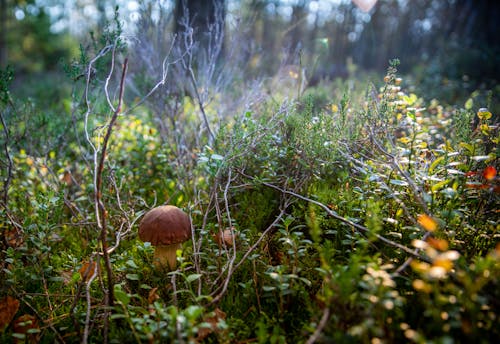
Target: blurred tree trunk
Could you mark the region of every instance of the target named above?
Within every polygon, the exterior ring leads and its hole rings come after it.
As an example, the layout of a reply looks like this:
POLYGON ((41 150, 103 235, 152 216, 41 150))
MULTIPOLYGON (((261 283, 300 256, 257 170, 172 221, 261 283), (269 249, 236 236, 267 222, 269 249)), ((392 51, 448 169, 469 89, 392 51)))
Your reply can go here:
POLYGON ((292 15, 291 19, 290 28, 287 35, 289 40, 290 48, 290 54, 288 64, 294 64, 298 61, 294 61, 300 52, 300 51, 304 49, 304 43, 306 27, 307 17, 307 11, 306 7, 308 3, 308 1, 301 0, 296 4, 292 7, 292 15))
POLYGON ((107 19, 106 16, 105 5, 105 1, 103 0, 97 0, 96 3, 96 5, 98 13, 98 26, 99 32, 102 32, 106 24, 107 19))
MULTIPOLYGON (((180 37, 184 37, 187 28, 185 24, 189 24, 189 27, 193 29, 193 41, 198 45, 197 52, 198 57, 204 56, 210 59, 211 51, 219 44, 223 44, 224 39, 225 19, 225 0, 176 0, 175 21, 175 33, 180 37)), ((218 58, 222 57, 223 48, 222 46, 218 58)))
POLYGON ((0 68, 5 68, 7 64, 7 44, 6 40, 7 26, 7 0, 0 0, 0 68))

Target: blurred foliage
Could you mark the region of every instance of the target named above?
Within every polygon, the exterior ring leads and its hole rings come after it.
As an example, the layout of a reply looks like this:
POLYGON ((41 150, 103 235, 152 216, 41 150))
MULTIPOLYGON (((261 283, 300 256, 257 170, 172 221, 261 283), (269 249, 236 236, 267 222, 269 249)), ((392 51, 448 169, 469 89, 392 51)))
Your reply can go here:
MULTIPOLYGON (((216 134, 213 142, 205 135, 197 101, 182 94, 174 114, 164 113, 160 94, 146 101, 127 95, 121 109, 116 109, 124 59, 132 47, 122 40, 122 27, 115 20, 90 39, 64 68, 73 88, 50 107, 39 98, 23 98, 11 88, 18 75, 9 68, 0 71, 1 158, 2 202, 0 221, 0 342, 117 342, 228 343, 232 342, 305 343, 494 342, 499 336, 500 251, 498 215, 499 193, 499 150, 498 101, 492 92, 473 91, 458 103, 441 102, 436 96, 447 90, 439 86, 421 91, 412 78, 399 75, 399 60, 391 60, 384 76, 360 73, 352 63, 349 79, 324 80, 301 90, 299 68, 285 70, 285 76, 256 83, 253 79, 235 78, 204 104, 216 134), (153 246, 136 238, 137 225, 146 210, 163 203, 178 205, 191 216, 193 237, 177 251, 178 269, 170 272, 153 266, 153 246), (104 208, 107 234, 103 239, 98 219, 99 206, 104 208), (109 244, 110 275, 103 256, 103 241, 109 244), (113 304, 107 302, 107 283, 113 277, 113 304), (105 156, 102 147, 107 132, 111 133, 105 156), (220 240, 226 230, 235 242, 220 240), (102 188, 97 190, 96 179, 102 172, 102 188), (251 96, 236 102, 234 94, 251 96), (104 162, 101 173, 97 168, 100 156, 104 162), (110 120, 117 114, 115 126, 110 127, 110 120)), ((154 81, 136 78, 127 87, 154 88, 154 81)))

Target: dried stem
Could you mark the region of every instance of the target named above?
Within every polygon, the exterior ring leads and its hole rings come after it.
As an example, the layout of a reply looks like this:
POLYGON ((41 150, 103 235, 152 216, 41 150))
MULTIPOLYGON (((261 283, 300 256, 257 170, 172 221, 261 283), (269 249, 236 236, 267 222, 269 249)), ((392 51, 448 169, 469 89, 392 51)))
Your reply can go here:
POLYGON ((98 221, 98 225, 101 231, 100 239, 102 247, 102 253, 105 265, 108 282, 107 285, 108 288, 107 293, 107 302, 106 306, 113 306, 113 274, 108 252, 106 214, 107 212, 104 204, 102 200, 102 177, 108 144, 114 125, 121 110, 124 88, 124 84, 128 63, 128 59, 125 59, 122 70, 119 93, 118 104, 108 125, 106 134, 105 135, 99 162, 97 169, 95 199, 96 204, 98 207, 100 215, 100 221, 98 221))
MULTIPOLYGON (((90 323, 91 301, 90 287, 93 281, 98 275, 99 257, 98 258, 96 264, 92 264, 92 260, 90 260, 89 266, 94 268, 90 277, 85 283, 85 290, 87 310, 86 313, 84 331, 82 339, 82 344, 86 344, 88 340, 89 331, 90 323)), ((85 275, 88 275, 88 271, 86 271, 85 275)))

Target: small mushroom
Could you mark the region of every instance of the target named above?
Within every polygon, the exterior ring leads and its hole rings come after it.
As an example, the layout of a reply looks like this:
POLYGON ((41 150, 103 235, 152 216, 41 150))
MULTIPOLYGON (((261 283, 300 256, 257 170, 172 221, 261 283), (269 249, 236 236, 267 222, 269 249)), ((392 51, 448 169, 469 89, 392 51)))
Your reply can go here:
POLYGON ((139 238, 144 242, 149 242, 155 247, 154 258, 154 263, 156 267, 164 267, 168 266, 173 271, 176 266, 176 250, 181 248, 181 244, 191 238, 191 223, 188 215, 176 206, 167 205, 154 208, 146 213, 139 226, 139 238))

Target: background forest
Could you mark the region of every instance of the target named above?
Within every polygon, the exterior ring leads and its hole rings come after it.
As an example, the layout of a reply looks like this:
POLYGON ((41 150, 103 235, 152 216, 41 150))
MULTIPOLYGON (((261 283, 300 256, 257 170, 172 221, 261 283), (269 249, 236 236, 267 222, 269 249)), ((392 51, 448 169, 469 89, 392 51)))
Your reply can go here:
POLYGON ((500 335, 499 161, 500 44, 496 24, 500 8, 495 0, 392 0, 366 1, 326 1, 204 1, 0 0, 0 180, 0 343, 202 343, 415 343, 494 342, 500 335), (176 205, 190 217, 192 235, 177 253, 177 268, 154 264, 155 244, 140 241, 137 230, 146 212, 163 204, 176 205))

